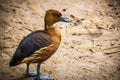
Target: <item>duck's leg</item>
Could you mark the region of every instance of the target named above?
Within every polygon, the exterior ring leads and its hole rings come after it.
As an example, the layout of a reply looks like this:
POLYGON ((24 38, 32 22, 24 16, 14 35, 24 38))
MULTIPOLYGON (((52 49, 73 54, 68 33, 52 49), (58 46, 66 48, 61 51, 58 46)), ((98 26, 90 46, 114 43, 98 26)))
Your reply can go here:
POLYGON ((37 76, 37 72, 30 72, 29 68, 30 66, 30 65, 28 62, 27 67, 26 73, 28 77, 32 77, 37 76))
POLYGON ((37 68, 37 80, 55 80, 53 79, 48 76, 41 76, 40 73, 40 68, 41 64, 38 63, 37 68))

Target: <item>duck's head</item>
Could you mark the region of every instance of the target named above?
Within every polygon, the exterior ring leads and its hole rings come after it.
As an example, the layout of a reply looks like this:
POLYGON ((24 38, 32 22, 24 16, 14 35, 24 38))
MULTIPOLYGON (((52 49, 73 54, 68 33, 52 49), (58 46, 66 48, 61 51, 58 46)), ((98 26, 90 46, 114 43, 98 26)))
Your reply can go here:
POLYGON ((67 18, 62 17, 62 15, 59 11, 50 9, 51 10, 46 11, 45 20, 45 26, 48 27, 52 26, 53 24, 60 21, 67 22, 71 22, 71 20, 67 18))

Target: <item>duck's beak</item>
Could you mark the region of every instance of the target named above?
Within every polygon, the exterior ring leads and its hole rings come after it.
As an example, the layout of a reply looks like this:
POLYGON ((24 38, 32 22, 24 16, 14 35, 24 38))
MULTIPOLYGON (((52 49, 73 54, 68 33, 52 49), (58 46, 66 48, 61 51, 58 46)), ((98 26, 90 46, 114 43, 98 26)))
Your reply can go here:
POLYGON ((71 22, 73 20, 68 19, 70 18, 61 17, 61 21, 64 22, 71 22))

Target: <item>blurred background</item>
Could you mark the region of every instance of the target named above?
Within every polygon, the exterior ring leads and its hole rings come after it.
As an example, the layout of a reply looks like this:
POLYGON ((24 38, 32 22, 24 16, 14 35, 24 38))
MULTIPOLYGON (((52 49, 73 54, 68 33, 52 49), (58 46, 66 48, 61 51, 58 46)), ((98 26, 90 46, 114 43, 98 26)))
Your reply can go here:
MULTIPOLYGON (((43 29, 44 29, 44 19, 45 11, 49 9, 53 9, 58 10, 63 14, 63 16, 67 17, 73 20, 72 22, 67 24, 65 23, 59 22, 54 25, 58 26, 60 31, 61 31, 62 37, 62 41, 60 46, 56 53, 50 58, 42 64, 42 68, 41 71, 43 75, 48 75, 52 77, 56 80, 120 80, 120 0, 0 0, 0 80, 34 80, 34 78, 27 78, 25 75, 26 65, 22 64, 18 66, 10 68, 8 65, 11 58, 20 41, 24 37, 28 34, 36 30, 43 29)), ((36 69, 36 65, 34 64, 30 66, 34 72, 36 69)))

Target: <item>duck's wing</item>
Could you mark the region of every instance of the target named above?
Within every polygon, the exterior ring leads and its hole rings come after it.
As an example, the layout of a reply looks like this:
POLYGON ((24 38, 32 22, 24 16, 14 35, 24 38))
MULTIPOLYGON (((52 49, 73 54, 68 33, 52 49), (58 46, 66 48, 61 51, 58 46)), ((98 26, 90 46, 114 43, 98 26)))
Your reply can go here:
POLYGON ((52 40, 50 35, 43 31, 36 31, 32 33, 25 37, 20 43, 17 49, 16 50, 15 54, 14 54, 12 59, 11 60, 9 64, 10 66, 14 66, 20 64, 23 59, 32 55, 33 54, 35 54, 33 53, 41 48, 49 46, 51 43, 52 45, 52 40))

